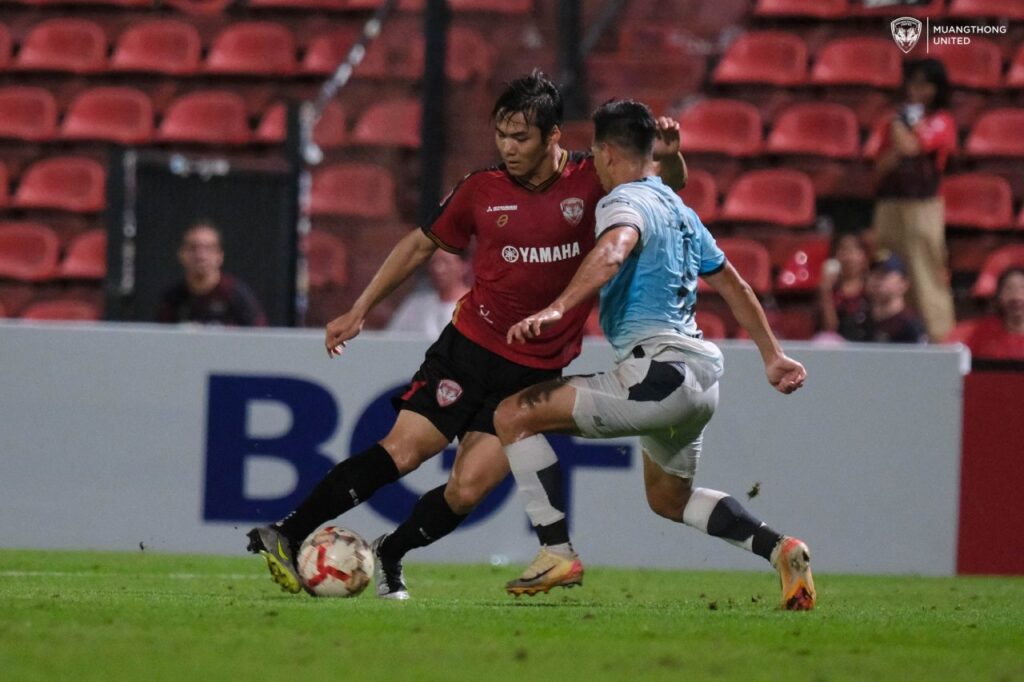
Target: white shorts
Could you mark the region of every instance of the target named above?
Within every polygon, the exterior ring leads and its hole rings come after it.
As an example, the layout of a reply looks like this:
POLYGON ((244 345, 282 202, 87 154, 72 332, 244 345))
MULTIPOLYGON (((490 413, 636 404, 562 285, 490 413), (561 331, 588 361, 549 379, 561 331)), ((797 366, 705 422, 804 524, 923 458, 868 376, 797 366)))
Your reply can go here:
POLYGON ((567 377, 567 383, 576 389, 573 417, 580 434, 589 438, 605 438, 638 435, 647 454, 668 473, 690 479, 695 475, 700 454, 704 429, 713 414, 718 402, 717 374, 709 363, 698 357, 671 347, 654 347, 642 357, 631 356, 622 361, 611 372, 567 377))

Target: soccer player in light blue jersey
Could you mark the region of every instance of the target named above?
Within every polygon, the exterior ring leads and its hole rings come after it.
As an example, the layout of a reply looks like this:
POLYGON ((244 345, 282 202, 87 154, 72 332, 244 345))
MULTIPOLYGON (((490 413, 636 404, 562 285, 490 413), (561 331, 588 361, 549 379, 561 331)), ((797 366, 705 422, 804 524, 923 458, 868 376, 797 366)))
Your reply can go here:
POLYGON ((616 366, 608 372, 545 382, 514 394, 500 404, 493 420, 542 548, 533 563, 506 588, 512 594, 529 594, 582 584, 583 567, 569 540, 558 459, 542 433, 555 432, 598 438, 639 435, 644 454, 644 476, 648 503, 655 513, 723 539, 769 560, 780 574, 783 607, 792 610, 812 609, 816 598, 806 543, 779 533, 755 518, 727 493, 693 486, 705 427, 715 411, 723 367, 720 349, 703 339, 694 317, 698 277, 702 277, 719 293, 760 350, 769 384, 786 395, 802 387, 806 377, 804 366, 785 355, 749 285, 738 274, 694 212, 658 178, 652 149, 657 130, 649 108, 637 101, 613 101, 594 112, 594 159, 601 183, 609 193, 596 208, 596 244, 564 291, 547 307, 513 325, 506 334, 508 343, 528 343, 570 310, 600 292, 600 323, 616 354, 616 366))

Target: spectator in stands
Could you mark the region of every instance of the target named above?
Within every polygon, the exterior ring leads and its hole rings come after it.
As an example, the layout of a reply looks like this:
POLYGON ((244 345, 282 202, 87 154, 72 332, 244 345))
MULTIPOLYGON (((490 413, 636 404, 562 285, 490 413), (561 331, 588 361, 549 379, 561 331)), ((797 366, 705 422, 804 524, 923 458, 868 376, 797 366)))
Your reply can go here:
POLYGON ((412 292, 401 304, 392 317, 388 327, 390 331, 413 332, 435 338, 450 323, 457 303, 469 291, 472 275, 470 263, 458 255, 438 249, 429 261, 427 271, 431 287, 412 292))
POLYGON ((1011 267, 1003 272, 998 279, 995 301, 996 313, 977 320, 973 327, 963 340, 975 358, 1024 360, 1024 267, 1011 267))
POLYGON ((898 254, 908 265, 913 298, 923 317, 930 338, 934 341, 944 340, 954 325, 954 308, 947 275, 944 215, 944 207, 939 192, 940 179, 950 155, 956 151, 956 124, 947 109, 950 89, 944 65, 938 60, 927 59, 909 64, 904 85, 906 100, 897 114, 882 121, 869 140, 867 154, 875 158, 875 172, 878 185, 873 227, 878 246, 898 254))
POLYGON ((924 343, 927 339, 922 321, 907 303, 906 296, 910 285, 905 264, 898 256, 888 255, 872 264, 866 283, 865 290, 869 307, 869 314, 859 335, 861 340, 869 342, 888 343, 924 343))
POLYGON ((836 335, 848 341, 863 341, 870 312, 870 308, 866 293, 866 284, 869 262, 867 249, 859 234, 845 233, 838 236, 833 243, 833 258, 826 262, 823 270, 819 293, 820 331, 828 335, 836 335))
POLYGON ((233 326, 266 326, 267 322, 263 310, 248 286, 233 276, 222 271, 224 257, 219 230, 210 221, 199 221, 185 230, 177 256, 184 272, 184 279, 163 294, 157 320, 166 323, 192 323, 233 326))

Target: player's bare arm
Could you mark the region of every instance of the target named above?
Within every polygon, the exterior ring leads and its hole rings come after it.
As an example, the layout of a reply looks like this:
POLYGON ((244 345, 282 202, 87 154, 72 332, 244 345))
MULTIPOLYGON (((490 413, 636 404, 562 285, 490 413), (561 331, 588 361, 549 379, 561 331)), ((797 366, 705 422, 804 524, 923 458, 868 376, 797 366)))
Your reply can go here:
POLYGON ((639 239, 639 231, 633 225, 623 225, 611 228, 604 232, 593 249, 584 260, 564 291, 547 307, 513 325, 507 333, 507 343, 523 342, 536 337, 546 328, 560 320, 564 312, 592 298, 619 270, 639 239))
POLYGON ((687 185, 688 173, 685 161, 680 151, 680 131, 678 121, 669 117, 661 117, 656 120, 658 134, 655 139, 653 153, 658 169, 658 173, 664 183, 675 191, 679 191, 687 185))
POLYGON ((806 379, 806 371, 800 363, 786 356, 769 326, 763 309, 752 289, 727 260, 723 269, 704 278, 725 300, 736 319, 752 338, 760 351, 765 367, 767 377, 772 386, 784 394, 788 394, 800 388, 806 379))
POLYGON ((342 353, 344 343, 358 335, 362 328, 366 317, 373 308, 411 275, 414 271, 431 257, 438 245, 419 229, 412 231, 400 240, 392 250, 365 289, 357 299, 350 310, 333 320, 326 326, 325 345, 329 358, 342 353))

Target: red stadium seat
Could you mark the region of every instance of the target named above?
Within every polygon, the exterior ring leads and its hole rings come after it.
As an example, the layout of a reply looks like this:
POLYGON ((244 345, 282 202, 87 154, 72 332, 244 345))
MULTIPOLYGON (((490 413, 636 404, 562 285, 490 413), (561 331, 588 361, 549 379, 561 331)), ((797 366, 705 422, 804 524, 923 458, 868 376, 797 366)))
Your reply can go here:
POLYGON ((175 142, 219 145, 243 145, 251 141, 245 103, 241 96, 232 91, 196 91, 176 99, 169 107, 159 130, 158 139, 163 142, 175 142))
POLYGON ((857 157, 859 153, 859 129, 855 112, 843 105, 828 103, 807 102, 792 105, 783 111, 778 117, 767 141, 767 151, 776 154, 801 154, 840 159, 857 157))
POLYGON ((65 116, 61 131, 61 138, 68 140, 103 140, 127 145, 149 143, 153 134, 153 107, 149 98, 143 91, 122 87, 101 87, 83 91, 72 101, 65 116))
POLYGON ((1018 0, 952 0, 948 13, 950 17, 981 18, 990 17, 1005 21, 1019 21, 1024 20, 1024 5, 1018 0))
POLYGON ((56 18, 41 22, 32 28, 22 42, 15 64, 17 69, 39 71, 61 71, 87 74, 103 71, 106 67, 107 40, 102 28, 94 22, 80 19, 56 18))
POLYGON ((419 26, 403 23, 392 23, 382 35, 368 46, 364 60, 356 69, 355 75, 360 78, 383 80, 418 80, 422 78, 425 66, 425 54, 424 49, 425 39, 419 26))
POLYGON ((679 193, 685 204, 695 211, 703 223, 710 224, 718 218, 718 189, 714 178, 709 172, 702 170, 689 170, 686 187, 679 193))
POLYGON ((346 25, 316 36, 310 41, 303 58, 301 68, 304 73, 319 75, 331 75, 358 39, 360 34, 359 28, 353 25, 346 25))
MULTIPOLYGON (((771 266, 770 259, 767 249, 759 242, 743 238, 722 238, 716 241, 729 261, 757 294, 764 294, 771 293, 771 266)), ((698 291, 711 291, 711 287, 701 279, 698 285, 698 291)))
POLYGON ((903 62, 900 50, 891 39, 871 37, 854 37, 837 39, 826 44, 819 53, 811 71, 810 82, 816 85, 857 85, 881 88, 899 88, 903 79, 903 62))
POLYGON ((10 60, 12 45, 13 44, 9 30, 5 24, 0 24, 0 69, 5 69, 8 67, 10 60))
POLYGON ((158 19, 141 22, 130 26, 118 38, 111 61, 111 70, 126 72, 145 72, 184 75, 195 74, 199 69, 201 53, 201 41, 197 29, 187 22, 170 19, 158 19))
POLYGON ((862 0, 855 0, 851 5, 851 14, 863 16, 879 16, 891 19, 900 16, 907 16, 919 18, 943 16, 945 10, 946 0, 931 0, 926 4, 910 5, 891 2, 875 2, 869 3, 862 0))
POLYGON ((320 230, 313 230, 308 234, 306 256, 307 260, 310 286, 316 288, 331 286, 344 287, 348 281, 348 258, 346 245, 342 240, 331 234, 320 230))
POLYGON ((1016 51, 1011 61, 1009 70, 1006 79, 1006 86, 1009 88, 1024 88, 1024 43, 1016 51))
POLYGON ((763 123, 757 108, 745 102, 721 99, 710 99, 699 102, 684 112, 680 118, 681 145, 684 152, 701 153, 717 153, 738 157, 753 156, 761 153, 763 123))
POLYGON ((495 57, 495 49, 487 39, 477 31, 471 28, 462 26, 453 26, 449 29, 446 62, 446 74, 449 79, 461 83, 473 80, 486 81, 490 79, 493 73, 495 57))
POLYGON ((249 0, 248 5, 251 8, 280 9, 295 9, 329 11, 337 11, 350 9, 350 4, 349 0, 249 0))
POLYGON ((388 218, 396 214, 394 180, 386 169, 376 165, 352 163, 347 163, 324 167, 313 173, 311 199, 311 215, 345 215, 369 218, 388 218))
POLYGON ((51 0, 49 4, 81 5, 92 6, 104 6, 133 9, 149 9, 153 8, 154 0, 58 0, 56 3, 51 0))
POLYGON ((105 230, 101 229, 95 229, 83 233, 75 237, 68 247, 66 255, 59 265, 57 274, 59 278, 103 280, 106 275, 106 259, 107 237, 105 230))
MULTIPOLYGON (((346 117, 343 107, 337 102, 328 103, 314 129, 314 142, 323 149, 335 148, 343 145, 347 142, 348 136, 346 117)), ((286 109, 284 103, 277 103, 269 108, 263 116, 256 132, 256 139, 262 142, 279 143, 284 141, 286 134, 286 109)))
POLYGON ((776 278, 775 289, 776 293, 791 292, 795 293, 816 291, 820 284, 823 265, 829 257, 831 245, 827 239, 816 237, 795 242, 790 248, 776 278))
POLYGON ((55 99, 48 91, 42 88, 17 86, 12 86, 0 89, 0 138, 10 138, 28 141, 48 141, 56 135, 57 107, 55 99))
POLYGON ((1006 179, 998 175, 981 173, 970 173, 946 177, 942 181, 940 191, 945 203, 945 218, 947 225, 980 229, 1007 229, 1013 226, 1012 188, 1006 179))
POLYGON ((352 143, 379 146, 396 146, 408 148, 418 148, 421 143, 420 128, 422 113, 421 102, 417 99, 393 99, 372 104, 363 112, 355 126, 352 138, 352 143))
POLYGON ((453 12, 488 12, 508 14, 529 14, 533 9, 533 0, 448 0, 453 12))
POLYGON ((59 256, 60 242, 55 232, 49 226, 28 222, 1 222, 0 227, 0 278, 6 278, 32 282, 52 279, 56 271, 59 256))
POLYGON ((1001 247, 987 256, 978 277, 973 286, 971 292, 974 297, 987 298, 995 294, 999 276, 1009 267, 1024 267, 1024 244, 1014 244, 1001 247))
POLYGON ((713 79, 716 84, 734 84, 745 83, 768 84, 782 87, 803 85, 806 80, 808 52, 805 42, 795 34, 776 31, 760 31, 743 34, 730 46, 715 70, 713 79))
POLYGON ((228 25, 214 39, 205 63, 205 69, 208 73, 219 74, 264 75, 291 75, 297 70, 295 37, 287 27, 273 22, 243 21, 228 25))
POLYGON ((83 322, 98 321, 101 317, 100 312, 94 304, 83 301, 71 299, 56 299, 35 302, 29 305, 21 314, 21 319, 36 321, 66 321, 83 322))
MULTIPOLYGON (((384 0, 346 0, 346 10, 374 10, 383 4, 384 0)), ((399 0, 398 9, 402 11, 415 12, 419 12, 424 9, 426 0, 399 0)))
POLYGON ((967 156, 984 157, 1024 157, 1024 136, 1021 132, 1024 128, 1024 108, 999 108, 984 112, 975 122, 967 138, 965 149, 967 156))
POLYGON ((221 15, 231 3, 234 0, 163 0, 164 3, 184 13, 203 16, 208 16, 221 15))
POLYGON ((928 56, 941 60, 947 69, 950 83, 955 86, 978 89, 997 90, 1003 86, 1002 67, 1003 52, 997 44, 984 38, 972 36, 968 45, 932 45, 928 56))
POLYGON ((698 328, 703 332, 704 339, 723 339, 727 338, 726 326, 722 319, 713 313, 701 311, 695 313, 698 328))
POLYGON ((754 12, 757 16, 784 17, 798 17, 822 19, 843 19, 848 16, 850 9, 848 0, 758 0, 754 12))
POLYGON ((774 169, 751 171, 739 177, 728 192, 720 216, 720 220, 769 223, 793 228, 808 227, 814 222, 816 217, 814 188, 811 180, 806 174, 791 170, 774 169))
POLYGON ((105 207, 105 169, 98 161, 84 157, 56 157, 37 161, 23 174, 12 205, 22 208, 54 209, 82 213, 98 212, 105 207))

